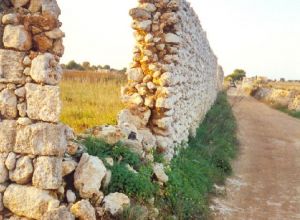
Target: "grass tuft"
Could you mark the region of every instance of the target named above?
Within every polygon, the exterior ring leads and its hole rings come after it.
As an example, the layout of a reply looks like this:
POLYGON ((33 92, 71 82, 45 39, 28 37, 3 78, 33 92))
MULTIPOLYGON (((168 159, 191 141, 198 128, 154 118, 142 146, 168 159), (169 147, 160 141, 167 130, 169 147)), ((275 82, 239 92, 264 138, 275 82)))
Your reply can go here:
POLYGON ((275 110, 276 109, 289 115, 293 117, 298 118, 300 119, 300 111, 289 110, 287 107, 277 106, 275 106, 275 110))

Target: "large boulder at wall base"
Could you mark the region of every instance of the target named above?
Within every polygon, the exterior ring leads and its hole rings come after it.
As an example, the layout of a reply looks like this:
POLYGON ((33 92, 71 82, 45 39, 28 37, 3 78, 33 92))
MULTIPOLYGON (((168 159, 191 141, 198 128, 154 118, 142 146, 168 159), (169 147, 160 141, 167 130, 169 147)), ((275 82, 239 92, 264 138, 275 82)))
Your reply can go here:
POLYGON ((50 192, 46 191, 30 186, 25 186, 14 184, 9 185, 4 193, 3 202, 5 207, 14 213, 20 216, 24 216, 28 218, 39 219, 48 211, 59 207, 59 201, 52 196, 51 196, 50 192))
POLYGON ((88 200, 82 200, 74 204, 71 208, 71 212, 80 220, 96 220, 96 216, 94 207, 92 206, 88 200))
POLYGON ((88 199, 89 199, 96 195, 100 194, 101 183, 106 174, 106 168, 101 160, 97 157, 88 155, 87 153, 84 153, 81 158, 79 163, 75 171, 74 178, 74 184, 75 188, 79 191, 81 198, 88 199))
POLYGON ((104 198, 104 206, 105 210, 112 214, 112 215, 116 215, 122 213, 124 209, 130 205, 130 199, 125 194, 119 193, 111 193, 104 198))

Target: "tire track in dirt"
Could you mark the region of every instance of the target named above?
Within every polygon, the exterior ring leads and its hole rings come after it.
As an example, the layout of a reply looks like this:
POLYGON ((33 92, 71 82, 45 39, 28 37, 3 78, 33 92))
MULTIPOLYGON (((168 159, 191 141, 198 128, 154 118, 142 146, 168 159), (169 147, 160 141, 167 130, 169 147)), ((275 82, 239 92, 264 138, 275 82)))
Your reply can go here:
POLYGON ((238 157, 233 164, 234 176, 228 179, 226 185, 226 194, 225 198, 214 198, 212 208, 215 211, 213 219, 218 220, 293 220, 300 219, 300 120, 291 117, 286 114, 273 109, 259 102, 253 98, 241 95, 235 89, 228 92, 230 101, 233 105, 233 109, 238 125, 238 139, 240 143, 240 152, 238 157))

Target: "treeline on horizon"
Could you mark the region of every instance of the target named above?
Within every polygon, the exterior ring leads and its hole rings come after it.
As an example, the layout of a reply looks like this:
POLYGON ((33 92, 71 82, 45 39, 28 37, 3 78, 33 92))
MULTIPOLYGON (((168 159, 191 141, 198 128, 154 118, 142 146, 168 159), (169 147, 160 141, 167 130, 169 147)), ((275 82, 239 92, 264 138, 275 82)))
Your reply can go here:
POLYGON ((93 65, 89 62, 87 61, 80 63, 78 63, 74 60, 73 60, 66 64, 61 64, 62 68, 66 70, 70 70, 87 71, 101 71, 105 70, 113 72, 117 72, 124 73, 126 72, 126 68, 121 69, 117 69, 113 68, 109 65, 93 65))

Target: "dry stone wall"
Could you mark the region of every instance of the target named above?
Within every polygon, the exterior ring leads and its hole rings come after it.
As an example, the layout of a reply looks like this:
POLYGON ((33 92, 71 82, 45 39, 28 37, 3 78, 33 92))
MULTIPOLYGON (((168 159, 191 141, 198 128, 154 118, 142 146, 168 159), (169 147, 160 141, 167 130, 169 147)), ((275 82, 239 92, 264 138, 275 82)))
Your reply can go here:
POLYGON ((300 93, 298 90, 294 89, 289 89, 289 87, 284 88, 284 86, 281 87, 283 88, 273 88, 271 87, 273 86, 268 84, 268 79, 260 80, 263 78, 261 77, 254 77, 250 78, 244 78, 241 86, 242 86, 243 91, 253 96, 257 99, 272 105, 275 106, 284 107, 290 109, 288 110, 296 111, 300 111, 300 93))
POLYGON ((13 218, 12 213, 34 219, 41 219, 43 214, 48 211, 59 207, 60 203, 58 199, 51 191, 58 191, 63 185, 62 167, 64 154, 67 148, 69 136, 67 128, 59 123, 59 119, 61 107, 58 84, 62 75, 62 70, 59 64, 59 60, 64 50, 62 43, 63 33, 59 28, 61 24, 58 19, 60 11, 56 1, 46 0, 41 1, 37 0, 1 0, 0 5, 0 109, 0 209, 2 219, 10 216, 13 218))
POLYGON ((138 7, 131 10, 130 14, 133 18, 132 27, 134 31, 136 42, 132 64, 127 72, 128 78, 128 84, 122 90, 122 97, 128 108, 120 113, 119 123, 121 127, 125 124, 132 124, 132 119, 135 118, 137 130, 149 131, 153 134, 153 138, 159 151, 164 153, 168 161, 175 155, 175 147, 187 141, 190 135, 195 135, 196 129, 203 118, 214 102, 218 92, 222 87, 223 78, 224 74, 222 68, 218 66, 218 61, 211 48, 207 39, 206 33, 202 28, 197 16, 186 0, 140 0, 138 7))
MULTIPOLYGON (((67 220, 80 219, 95 220, 108 212, 115 216, 131 203, 126 195, 117 192, 104 195, 103 190, 110 182, 111 172, 98 157, 88 155, 78 143, 72 130, 59 122, 61 107, 58 84, 62 76, 62 70, 58 62, 64 51, 62 39, 65 35, 60 29, 61 24, 59 20, 60 11, 56 0, 0 0, 0 213, 0 219, 11 220, 18 219, 67 220)), ((175 153, 175 146, 187 142, 189 135, 194 135, 197 127, 213 103, 221 86, 224 74, 213 53, 196 14, 185 0, 139 0, 139 6, 131 10, 130 14, 134 20, 132 26, 135 31, 136 43, 133 61, 128 72, 128 85, 122 89, 122 98, 127 107, 120 113, 118 126, 102 126, 92 129, 92 135, 105 139, 110 145, 121 141, 132 150, 138 153, 143 160, 153 161, 153 151, 164 153, 166 160, 171 160, 175 153)), ((163 164, 153 163, 154 178, 162 185, 168 181, 168 177, 165 173, 163 164)), ((106 163, 112 166, 114 162, 112 158, 106 158, 106 163)), ((130 170, 136 172, 129 166, 130 170)))

